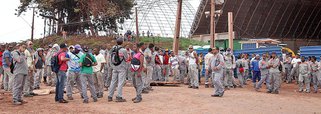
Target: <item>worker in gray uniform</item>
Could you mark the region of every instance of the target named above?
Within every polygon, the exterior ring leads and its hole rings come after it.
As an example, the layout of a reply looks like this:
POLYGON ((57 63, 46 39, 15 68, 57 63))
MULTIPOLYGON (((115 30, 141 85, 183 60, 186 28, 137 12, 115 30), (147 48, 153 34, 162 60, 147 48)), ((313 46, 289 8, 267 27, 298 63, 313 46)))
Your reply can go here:
POLYGON ((232 53, 230 48, 228 48, 224 57, 225 64, 225 68, 224 70, 225 74, 224 79, 224 84, 225 88, 233 88, 235 84, 234 79, 235 81, 234 76, 234 70, 236 66, 235 58, 233 54, 232 53))
POLYGON ((214 94, 210 96, 215 97, 222 97, 224 94, 224 89, 222 81, 223 75, 224 61, 223 54, 222 56, 219 52, 219 48, 217 47, 216 47, 213 52, 214 56, 210 60, 210 64, 209 68, 213 69, 212 70, 212 78, 215 90, 214 88, 214 94))
POLYGON ((298 67, 299 79, 298 77, 299 85, 299 92, 303 92, 303 88, 304 84, 306 85, 306 89, 305 91, 306 93, 310 93, 310 80, 311 82, 310 75, 310 70, 311 72, 310 66, 308 62, 308 61, 305 60, 305 57, 301 57, 301 62, 298 63, 299 66, 298 67))
POLYGON ((286 78, 286 83, 290 83, 292 79, 291 74, 292 66, 294 65, 291 64, 292 60, 291 53, 287 55, 284 61, 284 66, 286 70, 285 74, 286 78))
POLYGON ((154 44, 149 44, 148 48, 144 51, 145 61, 147 72, 145 77, 143 77, 144 83, 144 87, 145 91, 149 90, 153 90, 152 89, 150 85, 152 78, 154 70, 155 62, 155 57, 153 53, 154 49, 154 44))
POLYGON ((189 61, 189 67, 188 72, 190 79, 190 83, 188 87, 189 88, 198 89, 199 87, 198 72, 198 59, 196 51, 195 52, 192 45, 190 45, 189 48, 189 57, 188 55, 189 61))
POLYGON ((116 102, 127 102, 125 101, 127 100, 123 99, 122 92, 123 87, 125 83, 126 74, 127 68, 126 59, 127 61, 128 57, 126 49, 121 46, 123 44, 123 40, 122 38, 118 38, 116 42, 117 42, 117 45, 112 47, 111 54, 111 59, 113 70, 112 75, 112 79, 111 84, 109 88, 109 92, 108 99, 109 102, 113 101, 113 97, 117 84, 117 91, 118 93, 116 97, 116 102))
POLYGON ((259 89, 263 86, 261 85, 265 82, 267 87, 269 88, 270 86, 270 82, 268 76, 269 78, 269 71, 268 62, 267 55, 265 54, 262 55, 262 60, 259 61, 259 67, 261 74, 261 79, 256 86, 255 90, 258 91, 259 91, 259 89))
POLYGON ((280 62, 276 54, 276 52, 272 52, 272 58, 269 60, 268 65, 270 76, 268 78, 271 82, 271 84, 267 92, 267 93, 278 94, 279 94, 279 91, 281 78, 280 69, 279 71, 280 62))
POLYGON ((22 100, 22 94, 24 87, 25 82, 26 84, 28 72, 28 67, 26 57, 24 52, 26 49, 26 45, 20 45, 18 50, 13 52, 12 51, 14 67, 13 72, 14 75, 13 80, 13 87, 12 91, 13 95, 13 104, 16 105, 21 105, 27 102, 22 100))
POLYGON ((311 70, 312 77, 313 83, 312 81, 314 89, 314 93, 317 93, 318 91, 318 85, 321 85, 321 78, 320 71, 321 67, 320 63, 316 61, 316 57, 314 56, 312 56, 311 61, 311 68, 310 66, 311 70))

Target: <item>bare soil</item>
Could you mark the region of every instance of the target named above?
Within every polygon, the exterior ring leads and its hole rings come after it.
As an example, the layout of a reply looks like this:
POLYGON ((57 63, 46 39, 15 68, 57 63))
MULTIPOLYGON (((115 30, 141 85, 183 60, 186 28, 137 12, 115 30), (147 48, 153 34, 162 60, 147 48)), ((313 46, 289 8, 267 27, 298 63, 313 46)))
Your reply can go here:
MULTIPOLYGON (((180 85, 179 87, 163 86, 153 87, 155 90, 147 94, 143 94, 143 102, 135 104, 130 100, 136 95, 133 87, 124 86, 124 97, 128 101, 124 103, 107 102, 107 91, 105 91, 104 98, 100 98, 98 102, 93 102, 91 98, 89 104, 83 104, 79 94, 74 94, 74 100, 69 102, 68 104, 59 104, 54 101, 54 94, 29 98, 25 98, 23 99, 29 102, 20 106, 16 106, 12 105, 12 96, 10 93, 0 94, 0 98, 4 98, 0 102, 0 113, 14 113, 29 114, 33 113, 52 114, 79 113, 97 113, 101 114, 118 113, 138 113, 155 114, 159 113, 182 114, 180 113, 189 114, 210 114, 217 113, 221 114, 225 113, 258 114, 275 114, 279 113, 290 114, 302 114, 321 113, 321 93, 297 93, 297 84, 282 84, 282 88, 279 94, 267 94, 265 89, 263 89, 259 92, 254 91, 252 86, 248 85, 244 88, 239 88, 227 90, 222 98, 209 97, 213 92, 213 88, 206 88, 202 85, 198 90, 194 89, 190 89, 185 85, 180 85)), ((90 95, 89 91, 87 95, 90 95)))

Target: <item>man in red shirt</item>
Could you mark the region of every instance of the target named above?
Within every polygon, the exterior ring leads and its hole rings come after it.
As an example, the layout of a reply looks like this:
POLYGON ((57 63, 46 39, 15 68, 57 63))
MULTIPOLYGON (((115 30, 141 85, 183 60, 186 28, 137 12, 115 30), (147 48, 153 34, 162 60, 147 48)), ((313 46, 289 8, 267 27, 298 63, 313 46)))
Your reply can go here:
POLYGON ((168 82, 169 80, 169 74, 170 72, 169 59, 170 58, 168 48, 165 52, 164 58, 163 61, 163 66, 165 81, 168 82))
POLYGON ((57 75, 56 88, 56 90, 55 101, 59 103, 67 103, 69 102, 65 100, 64 98, 63 100, 64 89, 66 78, 66 73, 68 68, 67 61, 71 60, 70 59, 68 55, 67 54, 67 45, 65 44, 60 44, 60 50, 57 54, 60 67, 59 66, 59 71, 57 75))

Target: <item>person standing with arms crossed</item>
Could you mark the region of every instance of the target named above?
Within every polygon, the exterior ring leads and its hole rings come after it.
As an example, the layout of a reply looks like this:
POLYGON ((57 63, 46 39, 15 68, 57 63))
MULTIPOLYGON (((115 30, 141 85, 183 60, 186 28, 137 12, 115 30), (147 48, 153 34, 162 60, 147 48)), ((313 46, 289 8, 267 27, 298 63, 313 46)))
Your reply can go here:
POLYGON ((18 50, 14 52, 12 52, 13 56, 13 61, 14 65, 13 70, 14 77, 13 78, 13 104, 16 105, 22 105, 23 103, 27 103, 26 101, 22 100, 22 94, 24 86, 28 73, 28 67, 26 57, 24 53, 24 52, 26 49, 26 45, 22 44, 24 45, 20 45, 18 50))

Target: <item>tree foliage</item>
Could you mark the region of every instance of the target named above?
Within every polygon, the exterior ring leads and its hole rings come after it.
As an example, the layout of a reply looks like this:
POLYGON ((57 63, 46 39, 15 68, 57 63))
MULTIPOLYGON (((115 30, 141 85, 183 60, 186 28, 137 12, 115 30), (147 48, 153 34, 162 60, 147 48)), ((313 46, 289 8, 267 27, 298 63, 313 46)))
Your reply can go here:
POLYGON ((93 34, 98 31, 103 31, 112 30, 117 32, 117 23, 123 23, 125 19, 130 19, 130 15, 132 14, 131 10, 134 4, 133 5, 134 0, 20 0, 20 5, 17 10, 19 15, 27 11, 30 6, 37 8, 39 15, 45 18, 52 20, 57 24, 58 31, 65 30, 71 32, 84 31, 84 29, 90 29, 93 34))

